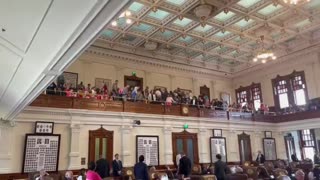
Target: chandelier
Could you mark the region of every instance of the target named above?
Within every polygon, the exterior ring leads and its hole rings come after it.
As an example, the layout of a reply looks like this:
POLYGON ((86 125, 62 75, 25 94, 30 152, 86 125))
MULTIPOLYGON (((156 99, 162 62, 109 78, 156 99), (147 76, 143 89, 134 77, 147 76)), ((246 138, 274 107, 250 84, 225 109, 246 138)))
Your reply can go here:
POLYGON ((132 22, 131 18, 130 20, 131 13, 130 11, 126 11, 120 14, 120 15, 116 20, 112 21, 111 25, 113 26, 117 26, 118 24, 118 22, 117 21, 121 19, 125 19, 126 24, 131 24, 132 22))
POLYGON ((302 2, 309 2, 312 0, 283 0, 284 3, 290 4, 294 4, 295 5, 302 2))
POLYGON ((272 51, 264 50, 263 50, 257 54, 253 59, 253 63, 254 62, 262 61, 260 62, 265 63, 269 60, 276 60, 277 58, 272 51))

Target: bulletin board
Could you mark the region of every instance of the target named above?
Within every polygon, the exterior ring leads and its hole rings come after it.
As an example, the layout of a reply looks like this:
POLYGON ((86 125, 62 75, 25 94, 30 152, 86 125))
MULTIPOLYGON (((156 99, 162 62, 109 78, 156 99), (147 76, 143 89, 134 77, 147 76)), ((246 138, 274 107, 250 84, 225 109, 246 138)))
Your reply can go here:
POLYGON ((60 134, 26 134, 25 141, 24 155, 23 162, 22 173, 27 173, 39 171, 43 169, 48 172, 53 171, 58 171, 59 158, 60 142, 60 134))

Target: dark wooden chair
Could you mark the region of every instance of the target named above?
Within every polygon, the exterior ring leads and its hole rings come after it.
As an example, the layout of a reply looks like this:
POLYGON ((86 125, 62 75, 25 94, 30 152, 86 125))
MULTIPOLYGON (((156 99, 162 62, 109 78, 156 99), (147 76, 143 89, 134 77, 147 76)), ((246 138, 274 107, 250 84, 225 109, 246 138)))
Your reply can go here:
POLYGON ((131 180, 135 179, 134 175, 134 171, 132 167, 125 167, 127 168, 123 168, 122 172, 123 170, 123 175, 126 176, 128 176, 130 180, 131 178, 131 180))
POLYGON ((257 167, 248 167, 244 168, 244 173, 248 175, 248 179, 253 179, 254 180, 258 178, 258 174, 257 167))
POLYGON ((237 174, 228 174, 227 177, 228 180, 247 180, 248 179, 248 175, 246 174, 241 174, 235 173, 237 174))
POLYGON ((273 162, 269 161, 265 161, 267 162, 264 162, 264 166, 268 172, 268 173, 272 173, 274 169, 274 165, 273 162))
POLYGON ((288 172, 284 169, 283 169, 278 168, 274 170, 273 173, 276 179, 277 178, 281 176, 287 176, 288 174, 288 172))

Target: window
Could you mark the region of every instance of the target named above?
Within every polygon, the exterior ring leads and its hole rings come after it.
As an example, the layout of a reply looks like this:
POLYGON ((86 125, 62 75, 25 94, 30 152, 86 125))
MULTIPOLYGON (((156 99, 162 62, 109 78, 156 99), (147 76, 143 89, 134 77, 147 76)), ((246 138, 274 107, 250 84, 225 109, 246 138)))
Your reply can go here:
POLYGON ((253 106, 255 110, 257 110, 259 109, 262 102, 261 87, 260 83, 253 83, 250 85, 245 87, 241 87, 237 89, 236 88, 236 93, 237 103, 242 105, 243 106, 247 104, 250 106, 251 105, 253 106))
POLYGON ((274 79, 272 81, 274 92, 275 105, 278 110, 284 109, 287 108, 294 106, 302 106, 307 104, 307 92, 304 73, 303 71, 299 72, 292 72, 294 73, 284 76, 278 76, 274 79))
POLYGON ((307 129, 305 130, 301 130, 300 132, 300 136, 302 148, 303 155, 304 159, 306 158, 313 159, 314 153, 315 144, 314 135, 314 130, 307 129))

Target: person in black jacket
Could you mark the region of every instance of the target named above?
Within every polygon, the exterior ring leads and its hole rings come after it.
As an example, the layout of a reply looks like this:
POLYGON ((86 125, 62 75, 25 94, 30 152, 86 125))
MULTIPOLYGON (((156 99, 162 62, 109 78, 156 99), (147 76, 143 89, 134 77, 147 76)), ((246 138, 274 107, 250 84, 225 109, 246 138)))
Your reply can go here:
POLYGON ((183 178, 186 178, 190 176, 192 168, 191 165, 192 167, 191 160, 183 153, 181 153, 181 157, 182 156, 179 161, 179 175, 183 175, 183 178))
POLYGON ((214 173, 217 179, 218 180, 225 180, 226 178, 227 168, 228 170, 226 163, 221 160, 222 158, 220 154, 217 154, 216 157, 218 159, 214 164, 214 173))
POLYGON ((257 163, 262 164, 265 162, 265 158, 263 154, 262 155, 261 151, 258 151, 258 154, 256 160, 257 163))
POLYGON ((137 180, 149 180, 148 171, 147 165, 144 162, 144 157, 145 156, 141 155, 139 157, 139 162, 135 164, 134 168, 134 172, 135 178, 137 180))
POLYGON ((109 169, 109 165, 108 161, 104 158, 102 157, 104 156, 100 155, 100 159, 96 162, 96 171, 100 176, 102 179, 106 177, 110 176, 109 169))
POLYGON ((121 160, 119 160, 119 154, 115 154, 115 158, 112 163, 113 171, 113 176, 120 176, 121 174, 122 168, 123 168, 121 160))

